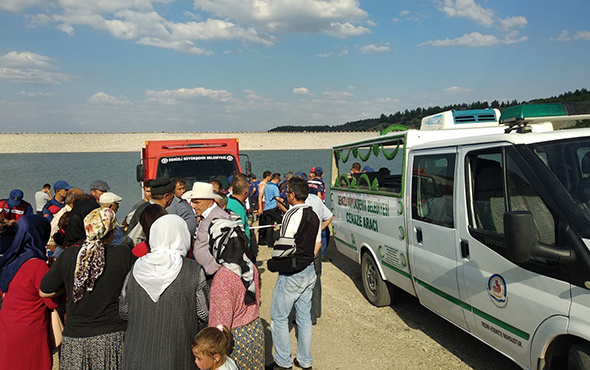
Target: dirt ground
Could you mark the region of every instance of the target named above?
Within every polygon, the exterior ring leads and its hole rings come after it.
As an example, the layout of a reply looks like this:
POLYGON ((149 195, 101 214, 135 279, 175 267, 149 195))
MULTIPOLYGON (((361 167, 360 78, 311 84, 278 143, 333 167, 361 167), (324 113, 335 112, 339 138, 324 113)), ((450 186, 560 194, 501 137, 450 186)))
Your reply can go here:
MULTIPOLYGON (((339 253, 332 242, 328 249, 327 257, 332 261, 323 263, 322 282, 322 316, 313 328, 312 353, 314 357, 313 368, 321 370, 346 369, 519 369, 517 365, 501 354, 425 308, 415 298, 404 292, 399 292, 392 306, 378 308, 371 305, 363 296, 360 265, 339 253)), ((270 332, 270 307, 277 274, 266 270, 266 262, 270 257, 270 249, 261 245, 258 259, 264 262, 260 267, 262 300, 260 314, 265 327, 267 363, 272 363, 272 344, 270 332)), ((295 352, 295 329, 291 332, 293 356, 295 352)))

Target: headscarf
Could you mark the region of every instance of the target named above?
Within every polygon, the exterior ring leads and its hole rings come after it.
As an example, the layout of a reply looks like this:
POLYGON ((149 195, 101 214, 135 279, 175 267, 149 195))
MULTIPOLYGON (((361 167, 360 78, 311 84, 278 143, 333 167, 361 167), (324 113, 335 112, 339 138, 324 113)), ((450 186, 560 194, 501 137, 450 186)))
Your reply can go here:
POLYGON ((78 252, 74 273, 73 292, 73 299, 74 303, 78 302, 83 297, 85 293, 89 293, 93 290, 96 280, 100 277, 103 272, 105 264, 104 244, 101 239, 105 237, 115 226, 115 213, 109 208, 98 208, 90 212, 84 219, 84 223, 86 235, 86 239, 83 243, 78 252))
POLYGON ((42 216, 34 215, 26 215, 21 217, 15 228, 15 234, 10 244, 0 260, 0 290, 6 294, 10 283, 24 262, 33 258, 38 258, 46 261, 45 246, 49 238, 51 226, 48 220, 42 216))
POLYGON ((67 226, 64 238, 64 247, 70 246, 76 244, 85 240, 86 238, 84 219, 92 210, 100 207, 93 197, 90 199, 82 199, 75 204, 70 212, 67 226))
POLYGON ((171 214, 160 216, 152 225, 150 231, 150 243, 151 251, 147 254, 136 261, 133 268, 133 276, 138 283, 146 292, 154 302, 158 302, 161 295, 166 289, 176 278, 181 270, 183 262, 183 258, 189 250, 191 238, 186 226, 186 222, 182 218, 177 215, 171 214))
POLYGON ((245 249, 248 248, 248 238, 240 227, 232 220, 219 218, 212 220, 208 232, 209 236, 210 252, 217 262, 239 276, 246 289, 244 300, 245 304, 249 305, 256 302, 256 285, 254 279, 254 264, 246 254, 245 249))

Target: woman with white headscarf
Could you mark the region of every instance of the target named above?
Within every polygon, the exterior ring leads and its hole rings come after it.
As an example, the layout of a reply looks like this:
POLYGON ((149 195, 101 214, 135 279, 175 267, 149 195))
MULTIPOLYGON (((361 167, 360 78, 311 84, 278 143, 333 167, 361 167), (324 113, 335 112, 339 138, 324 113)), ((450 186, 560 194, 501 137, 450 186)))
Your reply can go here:
POLYGON ((197 369, 191 350, 191 342, 193 337, 199 330, 207 325, 208 317, 208 288, 203 270, 197 261, 185 257, 189 249, 191 237, 182 218, 176 215, 170 214, 159 217, 152 225, 150 231, 150 252, 137 260, 129 274, 121 292, 120 303, 120 314, 129 321, 124 346, 124 369, 197 369))
POLYGON ((66 315, 60 359, 60 369, 118 369, 122 362, 122 352, 126 323, 118 314, 118 296, 133 259, 129 249, 109 245, 114 235, 115 215, 110 208, 96 208, 85 216, 84 223, 86 239, 80 246, 70 246, 61 254, 41 281, 40 297, 54 297, 65 292, 67 297, 66 308, 66 315))

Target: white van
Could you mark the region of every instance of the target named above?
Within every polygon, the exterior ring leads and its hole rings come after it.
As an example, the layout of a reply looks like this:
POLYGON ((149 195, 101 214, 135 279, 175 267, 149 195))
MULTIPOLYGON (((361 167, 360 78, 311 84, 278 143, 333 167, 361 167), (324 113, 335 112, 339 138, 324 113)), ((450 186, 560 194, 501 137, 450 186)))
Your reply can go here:
POLYGON ((376 306, 390 305, 396 286, 417 297, 423 305, 509 357, 523 368, 550 369, 590 369, 590 129, 553 130, 559 123, 590 119, 590 115, 577 115, 583 104, 544 104, 510 107, 501 112, 491 109, 447 112, 423 118, 421 130, 392 131, 375 138, 333 147, 331 200, 334 211, 334 236, 337 250, 361 264, 364 294, 376 306), (361 165, 361 172, 351 171, 355 161, 361 165))

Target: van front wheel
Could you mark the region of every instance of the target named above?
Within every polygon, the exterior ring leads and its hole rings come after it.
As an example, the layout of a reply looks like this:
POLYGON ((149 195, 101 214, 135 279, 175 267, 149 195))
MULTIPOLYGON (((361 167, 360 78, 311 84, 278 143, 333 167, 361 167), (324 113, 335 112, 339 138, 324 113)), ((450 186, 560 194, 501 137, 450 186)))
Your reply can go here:
POLYGON ((586 370, 590 369, 590 343, 582 343, 581 344, 577 344, 571 347, 568 354, 568 370, 586 370))
POLYGON ((362 263, 361 261, 363 286, 366 298, 372 304, 378 307, 390 305, 391 301, 391 297, 389 289, 386 282, 382 279, 376 264, 369 252, 365 253, 362 258, 362 263))

